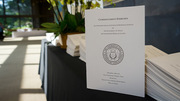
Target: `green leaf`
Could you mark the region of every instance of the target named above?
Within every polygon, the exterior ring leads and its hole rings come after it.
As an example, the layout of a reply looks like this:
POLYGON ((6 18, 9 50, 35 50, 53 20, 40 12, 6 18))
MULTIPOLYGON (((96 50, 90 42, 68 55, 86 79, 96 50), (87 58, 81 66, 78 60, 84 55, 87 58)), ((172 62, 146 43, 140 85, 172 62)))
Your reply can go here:
POLYGON ((82 14, 78 12, 78 13, 75 14, 76 19, 78 27, 80 25, 82 25, 82 21, 83 17, 82 19, 82 14))
POLYGON ((85 32, 85 27, 83 26, 79 26, 75 29, 79 32, 85 32))
POLYGON ((68 24, 70 28, 71 26, 73 30, 74 29, 77 27, 77 24, 75 16, 76 15, 68 14, 68 24))
POLYGON ((51 7, 49 7, 48 10, 51 10, 51 7))
POLYGON ((95 6, 98 7, 100 7, 100 5, 96 0, 96 2, 95 6))
POLYGON ((59 25, 55 23, 43 23, 40 25, 46 28, 49 28, 58 27, 59 25))
POLYGON ((55 33, 61 31, 59 29, 55 28, 53 29, 44 29, 48 32, 54 32, 55 33))
POLYGON ((72 31, 76 29, 77 25, 77 23, 75 15, 74 15, 67 13, 66 13, 64 18, 64 22, 65 20, 67 22, 67 26, 70 31, 72 31))
POLYGON ((52 32, 57 33, 61 31, 61 29, 59 25, 55 23, 44 23, 42 24, 41 25, 46 28, 42 28, 48 32, 52 32))
POLYGON ((56 33, 55 34, 55 39, 58 35, 59 36, 60 33, 58 32, 56 33))
POLYGON ((60 25, 61 32, 60 30, 61 33, 65 33, 65 31, 67 27, 67 22, 64 20, 63 20, 60 25))

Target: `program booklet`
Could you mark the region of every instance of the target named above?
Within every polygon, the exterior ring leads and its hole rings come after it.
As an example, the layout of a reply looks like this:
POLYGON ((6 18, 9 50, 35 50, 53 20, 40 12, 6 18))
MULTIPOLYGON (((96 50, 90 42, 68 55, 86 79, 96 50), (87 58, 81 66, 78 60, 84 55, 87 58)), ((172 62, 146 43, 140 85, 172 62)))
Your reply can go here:
POLYGON ((144 97, 145 95, 145 38, 145 6, 134 6, 132 7, 113 8, 103 9, 99 9, 87 10, 85 11, 86 43, 86 58, 87 88, 92 89, 119 93, 137 96, 144 97))

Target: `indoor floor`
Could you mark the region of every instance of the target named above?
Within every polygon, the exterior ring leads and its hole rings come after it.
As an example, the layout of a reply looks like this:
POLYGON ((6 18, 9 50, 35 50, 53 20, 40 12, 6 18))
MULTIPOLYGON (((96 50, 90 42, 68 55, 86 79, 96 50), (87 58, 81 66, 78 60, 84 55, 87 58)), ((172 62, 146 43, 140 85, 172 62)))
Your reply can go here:
POLYGON ((5 38, 3 42, 1 40, 0 43, 0 101, 46 101, 46 98, 44 93, 42 89, 41 88, 41 82, 40 78, 38 74, 39 63, 41 44, 41 39, 43 39, 46 37, 38 37, 18 38, 12 38, 8 37, 10 38, 5 38))

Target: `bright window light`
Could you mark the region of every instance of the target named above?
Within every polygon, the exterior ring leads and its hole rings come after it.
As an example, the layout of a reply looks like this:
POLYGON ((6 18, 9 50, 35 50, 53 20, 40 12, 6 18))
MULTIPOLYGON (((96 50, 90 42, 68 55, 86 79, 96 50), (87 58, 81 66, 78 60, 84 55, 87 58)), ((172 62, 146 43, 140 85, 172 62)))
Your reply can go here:
POLYGON ((22 41, 24 39, 21 37, 19 38, 6 38, 4 39, 5 43, 7 41, 22 41))
POLYGON ((18 101, 33 101, 40 97, 41 97, 41 101, 46 101, 46 99, 45 94, 39 93, 40 94, 36 93, 34 94, 30 93, 26 93, 24 94, 20 94, 19 99, 18 101))
POLYGON ((0 63, 1 65, 4 64, 4 63, 11 54, 17 47, 17 45, 9 45, 7 46, 0 46, 0 63))
POLYGON ((28 45, 27 47, 26 54, 40 54, 40 51, 41 45, 28 45))
POLYGON ((36 37, 28 37, 28 40, 41 40, 46 38, 46 36, 40 36, 36 37))

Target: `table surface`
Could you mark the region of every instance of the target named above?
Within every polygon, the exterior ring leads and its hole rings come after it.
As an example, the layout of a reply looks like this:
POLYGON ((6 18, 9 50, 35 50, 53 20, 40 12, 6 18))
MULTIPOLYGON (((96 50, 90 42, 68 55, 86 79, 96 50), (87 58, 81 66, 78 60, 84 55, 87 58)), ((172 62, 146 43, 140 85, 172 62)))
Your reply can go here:
POLYGON ((17 32, 19 31, 14 31, 12 32, 12 36, 13 38, 18 37, 23 37, 36 36, 45 36, 46 32, 47 31, 41 30, 33 30, 31 31, 21 31, 17 32))
POLYGON ((146 101, 150 101, 155 100, 150 97, 146 95, 146 97, 144 98, 128 95, 110 92, 96 90, 88 89, 86 87, 86 66, 85 62, 84 62, 77 58, 80 58, 78 57, 73 57, 67 54, 65 50, 61 49, 60 47, 48 46, 47 47, 47 72, 47 100, 50 101, 61 101, 59 100, 67 101, 78 100, 82 101, 97 100, 110 101, 125 100, 129 100, 146 101))

